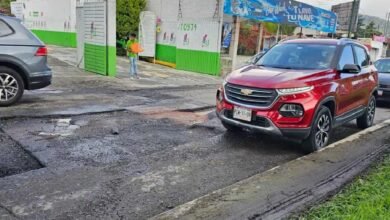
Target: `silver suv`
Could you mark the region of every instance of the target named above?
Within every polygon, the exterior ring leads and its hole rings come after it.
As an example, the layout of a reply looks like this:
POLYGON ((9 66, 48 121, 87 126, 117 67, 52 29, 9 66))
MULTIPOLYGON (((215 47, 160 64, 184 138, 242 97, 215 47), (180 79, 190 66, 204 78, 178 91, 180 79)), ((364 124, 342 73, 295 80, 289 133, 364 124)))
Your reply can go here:
POLYGON ((33 34, 22 25, 19 19, 2 15, 0 13, 0 107, 9 106, 17 102, 22 96, 25 90, 31 90, 43 88, 51 84, 52 72, 47 63, 47 49, 43 43, 33 34))

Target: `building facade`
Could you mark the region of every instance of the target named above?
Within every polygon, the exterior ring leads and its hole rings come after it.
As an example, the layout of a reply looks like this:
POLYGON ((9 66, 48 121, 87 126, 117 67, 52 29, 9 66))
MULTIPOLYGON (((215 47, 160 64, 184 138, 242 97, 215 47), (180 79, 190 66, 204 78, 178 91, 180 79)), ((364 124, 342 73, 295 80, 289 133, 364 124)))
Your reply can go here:
MULTIPOLYGON (((178 69, 214 75, 220 74, 220 51, 223 11, 223 0, 204 0, 200 1, 184 0, 148 0, 146 10, 155 14, 157 18, 157 33, 149 33, 157 35, 156 50, 156 59, 171 64, 178 69)), ((82 6, 84 2, 93 1, 105 1, 103 0, 16 0, 23 3, 23 20, 26 26, 47 44, 57 45, 67 47, 77 47, 76 12, 76 6, 82 6)))
POLYGON ((157 60, 173 64, 177 69, 216 75, 220 74, 221 70, 220 63, 220 52, 223 12, 222 11, 222 1, 218 0, 205 0, 201 1, 185 0, 148 0, 147 10, 157 14, 157 30, 156 57, 157 60))
POLYGON ((348 32, 350 23, 352 25, 351 30, 352 32, 356 32, 357 26, 359 7, 360 9, 360 0, 356 0, 355 6, 352 1, 350 2, 344 3, 332 6, 332 12, 336 13, 338 18, 338 21, 337 32, 344 33, 348 32), (351 16, 352 14, 352 18, 351 20, 351 16))
POLYGON ((76 0, 63 0, 59 1, 47 0, 18 0, 17 2, 22 3, 23 11, 23 21, 26 27, 31 30, 43 41, 48 44, 58 45, 68 47, 77 47, 77 39, 75 27, 76 27, 76 0))

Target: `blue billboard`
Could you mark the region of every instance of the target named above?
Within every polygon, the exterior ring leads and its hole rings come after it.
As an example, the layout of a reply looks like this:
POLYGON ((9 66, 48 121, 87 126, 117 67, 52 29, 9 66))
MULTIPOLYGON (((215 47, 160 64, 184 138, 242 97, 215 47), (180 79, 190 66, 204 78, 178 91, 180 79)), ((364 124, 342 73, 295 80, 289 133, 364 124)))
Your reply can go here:
POLYGON ((225 0, 224 9, 224 13, 230 15, 235 15, 240 17, 262 21, 285 24, 291 24, 305 28, 315 29, 316 30, 329 33, 336 33, 337 17, 335 13, 303 3, 292 0, 225 0))

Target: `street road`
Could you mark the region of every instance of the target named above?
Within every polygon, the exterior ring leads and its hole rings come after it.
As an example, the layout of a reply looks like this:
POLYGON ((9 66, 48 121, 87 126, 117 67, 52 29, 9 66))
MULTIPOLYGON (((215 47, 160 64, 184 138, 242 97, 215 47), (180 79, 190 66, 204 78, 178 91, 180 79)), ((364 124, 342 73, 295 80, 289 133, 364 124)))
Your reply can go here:
MULTIPOLYGON (((0 152, 0 216, 41 219, 62 219, 87 217, 91 219, 146 219, 198 197, 227 186, 303 155, 299 143, 263 135, 244 133, 237 134, 227 133, 221 125, 213 112, 214 96, 220 80, 215 78, 190 75, 167 76, 168 69, 161 69, 157 76, 151 73, 150 78, 135 82, 125 78, 118 79, 101 77, 85 73, 70 65, 52 57, 49 61, 54 71, 54 85, 46 89, 34 92, 28 92, 20 104, 6 109, 1 109, 0 152), (174 87, 175 81, 180 81, 180 86, 174 87), (2 158, 15 158, 6 160, 2 158)), ((333 135, 332 142, 342 139, 359 131, 351 122, 346 126, 336 129, 333 135)), ((376 124, 390 117, 390 105, 383 104, 377 113, 376 124)))

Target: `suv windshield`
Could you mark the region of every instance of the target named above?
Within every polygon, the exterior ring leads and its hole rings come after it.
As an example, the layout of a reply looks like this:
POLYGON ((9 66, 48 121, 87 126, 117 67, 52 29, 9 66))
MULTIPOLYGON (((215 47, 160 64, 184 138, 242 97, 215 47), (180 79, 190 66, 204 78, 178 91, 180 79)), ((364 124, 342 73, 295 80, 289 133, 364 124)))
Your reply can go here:
POLYGON ((390 73, 390 59, 388 60, 380 60, 375 63, 375 65, 378 70, 378 72, 383 73, 390 73))
POLYGON ((332 45, 314 44, 309 44, 287 43, 275 46, 264 55, 257 63, 257 65, 274 68, 291 69, 329 69, 330 67, 336 51, 336 46, 332 45))

